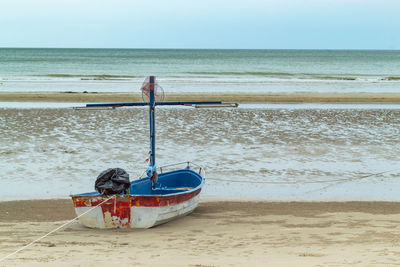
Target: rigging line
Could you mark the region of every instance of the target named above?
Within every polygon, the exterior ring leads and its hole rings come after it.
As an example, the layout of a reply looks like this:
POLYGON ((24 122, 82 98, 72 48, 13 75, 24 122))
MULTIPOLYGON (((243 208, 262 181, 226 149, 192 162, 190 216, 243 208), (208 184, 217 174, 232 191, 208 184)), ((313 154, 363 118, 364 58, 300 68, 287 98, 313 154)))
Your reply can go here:
MULTIPOLYGON (((338 185, 343 183, 347 181, 340 181, 335 184, 332 184, 324 186, 318 189, 312 190, 306 192, 307 194, 310 193, 314 193, 328 188, 332 186, 338 185)), ((392 170, 390 171, 386 171, 372 174, 361 177, 358 179, 360 180, 364 178, 369 178, 367 177, 375 176, 386 173, 394 171, 396 171, 397 170, 392 170)), ((353 178, 353 180, 356 180, 356 178, 353 178)), ((398 170, 400 169, 396 169, 398 170)))
POLYGON ((55 232, 69 224, 73 222, 77 219, 93 210, 107 201, 114 197, 116 197, 116 195, 113 195, 111 196, 100 203, 94 207, 93 207, 85 212, 76 217, 60 226, 41 237, 37 239, 22 247, 8 255, 2 258, 0 258, 0 262, 1 262, 15 254, 25 249, 44 238, 55 232))
MULTIPOLYGON (((355 180, 359 179, 359 180, 373 176, 375 176, 391 172, 400 170, 398 169, 393 169, 395 170, 386 171, 378 173, 376 173, 360 177, 356 177, 351 179, 351 180, 355 180)), ((347 181, 343 180, 345 181, 339 181, 335 184, 330 184, 319 189, 307 191, 306 193, 312 193, 320 191, 328 188, 334 186, 335 186, 347 181)))
POLYGON ((25 249, 29 247, 35 243, 46 237, 64 227, 73 222, 77 219, 93 210, 107 201, 116 196, 117 195, 114 195, 106 199, 94 207, 93 207, 85 212, 76 217, 60 226, 56 228, 44 235, 40 237, 26 245, 20 248, 4 257, 0 259, 0 263, 1 262, 8 258, 25 249))
POLYGON ((22 247, 10 254, 0 259, 0 262, 25 249, 44 238, 55 232, 69 224, 75 221, 75 220, 88 213, 102 204, 112 198, 116 196, 114 195, 113 195, 100 203, 94 207, 85 212, 60 226, 46 234, 33 241, 26 245, 22 247))
POLYGON ((339 183, 348 181, 359 180, 378 175, 395 171, 400 170, 400 169, 393 169, 395 170, 391 170, 378 173, 375 173, 363 176, 357 177, 345 178, 341 179, 323 180, 302 181, 286 182, 259 181, 241 180, 224 179, 214 178, 207 178, 207 180, 211 180, 227 182, 247 183, 262 184, 303 184, 324 183, 332 183, 337 182, 339 183))
POLYGON ((144 170, 138 177, 136 180, 143 178, 142 176, 146 173, 146 170, 144 170))

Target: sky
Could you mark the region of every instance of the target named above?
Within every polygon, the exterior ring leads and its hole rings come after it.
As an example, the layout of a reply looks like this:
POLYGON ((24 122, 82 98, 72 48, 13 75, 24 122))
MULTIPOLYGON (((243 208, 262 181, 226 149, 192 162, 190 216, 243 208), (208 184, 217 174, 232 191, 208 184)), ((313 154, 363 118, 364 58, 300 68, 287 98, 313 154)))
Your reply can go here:
POLYGON ((0 47, 51 47, 74 48, 159 48, 250 49, 400 49, 400 0, 240 0, 142 0, 0 0, 0 47))

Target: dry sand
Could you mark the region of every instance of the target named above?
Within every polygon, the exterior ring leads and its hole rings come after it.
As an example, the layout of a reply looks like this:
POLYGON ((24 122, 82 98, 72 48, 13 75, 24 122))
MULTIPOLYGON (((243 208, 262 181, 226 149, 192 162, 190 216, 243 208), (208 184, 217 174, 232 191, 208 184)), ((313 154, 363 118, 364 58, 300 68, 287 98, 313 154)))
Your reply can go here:
MULTIPOLYGON (((116 229, 110 230, 98 230, 85 228, 76 222, 1 263, 0 266, 198 266, 385 266, 392 266, 400 264, 400 229, 400 203, 386 202, 217 202, 206 202, 202 201, 194 213, 185 217, 151 229, 139 230, 116 229)), ((71 200, 39 200, 35 201, 0 202, 0 258, 55 228, 74 216, 71 200)))
MULTIPOLYGON (((312 93, 275 94, 271 93, 256 94, 236 93, 195 94, 183 93, 179 94, 173 93, 166 96, 166 101, 219 101, 245 103, 392 103, 390 104, 400 103, 400 94, 383 94, 361 93, 351 93, 347 94, 339 93, 334 94, 312 93)), ((141 94, 113 93, 75 93, 71 92, 57 93, 20 93, 4 92, 0 94, 0 101, 32 101, 55 102, 130 102, 142 101, 141 94)))

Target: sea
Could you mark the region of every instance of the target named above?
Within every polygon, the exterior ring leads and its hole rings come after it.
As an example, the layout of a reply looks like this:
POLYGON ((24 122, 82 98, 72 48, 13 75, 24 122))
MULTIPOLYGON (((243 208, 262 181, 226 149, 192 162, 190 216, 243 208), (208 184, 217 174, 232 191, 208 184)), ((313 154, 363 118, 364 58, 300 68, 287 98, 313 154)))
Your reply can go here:
POLYGON ((217 92, 240 93, 397 93, 400 89, 400 51, 356 50, 244 50, 148 49, 58 49, 0 48, 0 88, 1 92, 138 92, 141 84, 146 76, 155 75, 166 93, 204 93, 217 92))
MULTIPOLYGON (((376 104, 241 104, 238 108, 198 109, 187 107, 156 107, 157 165, 161 166, 176 162, 192 161, 206 169, 206 182, 202 195, 203 200, 233 200, 324 201, 371 200, 400 201, 400 105, 376 104)), ((207 93, 400 93, 400 51, 292 50, 164 50, 128 49, 25 49, 1 48, 0 53, 0 92, 140 92, 139 88, 146 75, 156 75, 165 92, 207 93)), ((0 102, 0 201, 28 199, 68 198, 70 194, 94 191, 94 183, 98 174, 107 168, 122 167, 130 174, 131 180, 138 178, 146 168, 149 148, 148 125, 148 110, 144 107, 109 110, 72 110, 83 103, 58 103, 0 102)))

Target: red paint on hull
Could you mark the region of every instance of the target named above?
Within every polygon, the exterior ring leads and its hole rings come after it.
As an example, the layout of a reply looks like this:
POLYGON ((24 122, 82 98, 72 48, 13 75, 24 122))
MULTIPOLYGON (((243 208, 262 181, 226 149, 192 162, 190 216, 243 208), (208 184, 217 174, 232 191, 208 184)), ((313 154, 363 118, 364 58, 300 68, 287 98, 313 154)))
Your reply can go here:
POLYGON ((143 207, 160 207, 178 204, 186 201, 189 200, 194 197, 200 193, 201 189, 199 189, 190 193, 174 195, 166 196, 135 196, 131 198, 131 204, 132 206, 143 207))
POLYGON ((129 199, 125 201, 112 198, 112 202, 110 204, 108 201, 101 205, 102 213, 103 215, 103 219, 106 220, 105 216, 108 211, 111 216, 111 218, 118 218, 119 221, 115 222, 114 224, 119 226, 120 227, 129 227, 130 223, 131 213, 131 207, 129 199))
MULTIPOLYGON (((201 192, 201 188, 196 190, 188 193, 165 196, 160 195, 152 196, 119 195, 114 198, 112 198, 101 205, 104 215, 104 210, 108 211, 114 216, 118 216, 117 214, 125 215, 128 210, 130 215, 130 206, 145 207, 162 207, 171 205, 175 205, 189 200, 196 196, 201 192)), ((72 198, 75 208, 80 207, 93 207, 98 205, 105 200, 105 196, 73 196, 72 198)))

